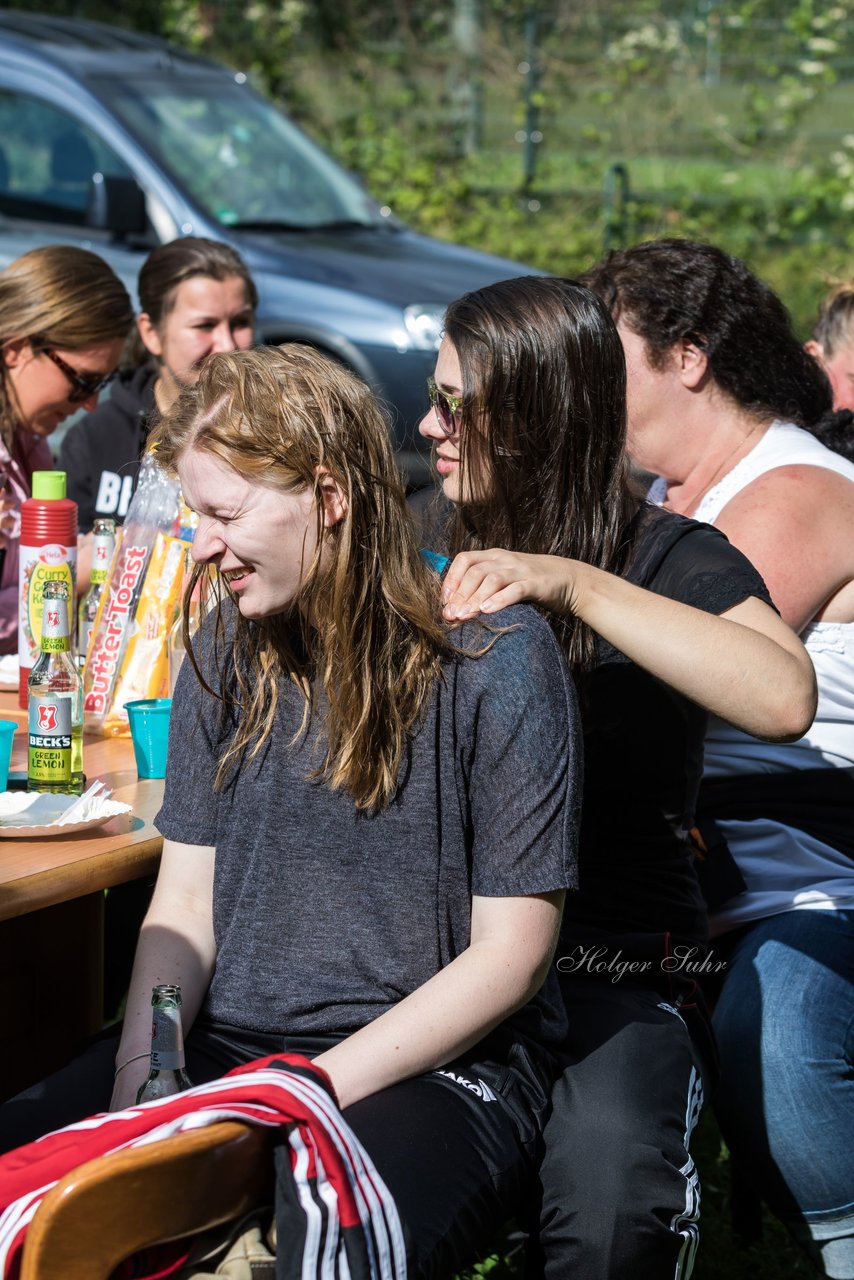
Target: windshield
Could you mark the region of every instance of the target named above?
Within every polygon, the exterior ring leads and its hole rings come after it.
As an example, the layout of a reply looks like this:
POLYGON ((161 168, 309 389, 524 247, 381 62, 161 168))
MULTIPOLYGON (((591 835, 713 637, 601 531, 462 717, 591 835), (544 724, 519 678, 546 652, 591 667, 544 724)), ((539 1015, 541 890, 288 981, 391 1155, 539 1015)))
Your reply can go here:
POLYGON ((307 230, 342 223, 373 225, 385 221, 377 206, 356 182, 279 111, 246 86, 223 78, 185 82, 148 77, 144 80, 100 81, 97 89, 134 134, 208 214, 224 225, 275 226, 307 230))

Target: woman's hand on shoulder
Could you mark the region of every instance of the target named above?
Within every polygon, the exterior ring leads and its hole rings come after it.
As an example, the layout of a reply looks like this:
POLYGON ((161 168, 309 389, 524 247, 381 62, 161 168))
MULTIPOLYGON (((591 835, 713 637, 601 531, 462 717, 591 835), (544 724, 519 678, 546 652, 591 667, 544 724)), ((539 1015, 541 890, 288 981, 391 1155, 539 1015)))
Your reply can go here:
POLYGON ((449 621, 474 617, 479 613, 492 613, 524 601, 532 601, 557 614, 568 615, 579 611, 580 576, 586 566, 559 556, 529 554, 492 548, 484 550, 459 553, 454 559, 444 579, 442 595, 444 617, 449 621))

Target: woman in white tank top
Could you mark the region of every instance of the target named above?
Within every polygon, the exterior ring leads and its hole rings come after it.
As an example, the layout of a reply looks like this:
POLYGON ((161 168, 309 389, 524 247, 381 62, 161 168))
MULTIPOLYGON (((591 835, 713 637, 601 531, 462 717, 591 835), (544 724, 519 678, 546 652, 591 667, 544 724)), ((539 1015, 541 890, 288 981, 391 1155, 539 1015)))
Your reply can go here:
POLYGON ((854 791, 854 465, 829 451, 804 429, 830 408, 830 388, 816 361, 799 347, 782 304, 743 264, 708 245, 676 240, 652 242, 612 254, 587 280, 610 306, 622 335, 628 366, 629 446, 636 464, 660 477, 649 493, 652 501, 717 527, 758 567, 782 616, 801 636, 815 665, 820 700, 814 726, 796 742, 769 744, 715 720, 708 735, 701 815, 712 818, 730 856, 724 900, 711 903, 713 931, 728 965, 714 1016, 723 1065, 717 1112, 729 1144, 750 1164, 764 1196, 827 1276, 854 1278, 854 791))

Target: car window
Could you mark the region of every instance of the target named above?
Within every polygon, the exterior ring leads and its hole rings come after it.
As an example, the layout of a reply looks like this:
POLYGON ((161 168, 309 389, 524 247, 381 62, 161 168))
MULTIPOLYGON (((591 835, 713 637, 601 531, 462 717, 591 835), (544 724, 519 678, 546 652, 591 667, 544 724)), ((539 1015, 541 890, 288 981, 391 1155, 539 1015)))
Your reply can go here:
POLYGON ((162 80, 149 76, 144 79, 99 80, 95 88, 134 134, 184 186, 205 211, 224 226, 287 226, 305 230, 343 223, 371 225, 384 220, 375 204, 354 179, 310 140, 285 115, 247 87, 224 78, 183 82, 176 77, 162 80))
POLYGON ((29 219, 83 226, 93 174, 132 176, 128 167, 97 135, 68 114, 42 99, 21 93, 0 91, 0 213, 29 219))

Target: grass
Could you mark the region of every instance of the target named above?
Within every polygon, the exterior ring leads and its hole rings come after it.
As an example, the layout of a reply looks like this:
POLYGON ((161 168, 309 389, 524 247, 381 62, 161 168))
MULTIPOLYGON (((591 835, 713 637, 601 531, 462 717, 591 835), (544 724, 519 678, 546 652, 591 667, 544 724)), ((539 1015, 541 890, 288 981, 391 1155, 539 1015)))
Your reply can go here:
MULTIPOLYGON (((601 56, 608 38, 602 33, 596 57, 581 58, 581 46, 570 39, 543 47, 536 126, 541 132, 532 181, 525 187, 520 33, 512 27, 500 42, 493 38, 484 66, 481 150, 460 160, 453 55, 446 46, 427 43, 417 59, 385 59, 354 51, 331 61, 310 50, 291 67, 291 105, 309 132, 336 151, 346 166, 360 172, 368 188, 417 229, 565 276, 587 269, 607 247, 668 234, 712 241, 741 258, 782 296, 803 339, 810 335, 820 300, 833 280, 851 276, 854 263, 854 78, 840 77, 790 118, 774 108, 777 80, 751 81, 752 65, 734 62, 720 84, 705 84, 700 65, 673 69, 656 82, 620 85, 601 56), (606 174, 617 161, 627 167, 631 197, 624 207, 606 174), (751 97, 752 88, 769 99, 763 114, 751 97)), ((848 40, 854 54, 854 26, 848 40)))
MULTIPOLYGON (((770 161, 736 166, 705 157, 680 158, 677 166, 671 153, 652 153, 633 156, 628 163, 632 190, 647 199, 666 196, 671 199, 705 197, 747 198, 765 204, 809 194, 810 179, 801 163, 782 164, 770 161)), ((544 156, 537 169, 536 184, 537 194, 581 192, 599 192, 608 169, 615 161, 614 152, 599 146, 587 146, 583 153, 552 150, 544 156)), ((520 161, 518 156, 506 151, 487 151, 473 158, 469 173, 474 186, 514 189, 520 181, 520 161)))
MULTIPOLYGON (((779 1223, 763 1208, 761 1222, 761 1239, 746 1246, 734 1236, 731 1224, 731 1176, 729 1155, 723 1145, 712 1113, 707 1109, 694 1136, 692 1151, 701 1175, 702 1195, 699 1253, 692 1280, 798 1280, 816 1276, 816 1272, 779 1223)), ((521 1280, 522 1270, 520 1259, 497 1252, 473 1268, 460 1274, 456 1280, 521 1280)))
POLYGON ((701 1176, 702 1196, 699 1254, 693 1280, 795 1280, 800 1277, 815 1277, 816 1272, 779 1222, 763 1207, 761 1222, 761 1239, 747 1247, 734 1237, 731 1224, 731 1167, 728 1153, 723 1145, 711 1111, 706 1110, 691 1146, 701 1176))

